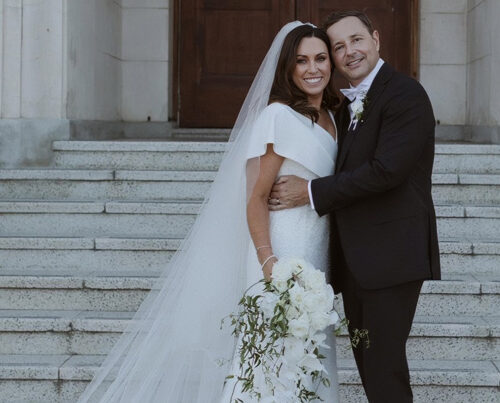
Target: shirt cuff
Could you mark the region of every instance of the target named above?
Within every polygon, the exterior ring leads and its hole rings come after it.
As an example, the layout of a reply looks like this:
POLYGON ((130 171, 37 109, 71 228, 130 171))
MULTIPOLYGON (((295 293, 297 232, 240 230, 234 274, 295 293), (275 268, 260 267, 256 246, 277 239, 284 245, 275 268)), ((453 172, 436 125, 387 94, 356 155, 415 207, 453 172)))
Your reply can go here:
POLYGON ((311 184, 312 180, 308 181, 308 193, 309 197, 310 205, 313 210, 315 210, 314 204, 312 196, 311 188, 311 184))

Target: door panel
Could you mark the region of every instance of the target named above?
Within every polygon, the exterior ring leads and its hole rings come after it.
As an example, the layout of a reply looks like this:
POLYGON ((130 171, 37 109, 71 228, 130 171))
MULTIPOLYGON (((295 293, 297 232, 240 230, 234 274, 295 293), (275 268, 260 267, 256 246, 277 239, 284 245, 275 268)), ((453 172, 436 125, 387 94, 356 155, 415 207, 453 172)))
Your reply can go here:
POLYGON ((183 0, 181 7, 180 85, 180 127, 231 127, 235 119, 254 76, 274 37, 284 23, 294 19, 295 6, 293 1, 283 0, 183 0))

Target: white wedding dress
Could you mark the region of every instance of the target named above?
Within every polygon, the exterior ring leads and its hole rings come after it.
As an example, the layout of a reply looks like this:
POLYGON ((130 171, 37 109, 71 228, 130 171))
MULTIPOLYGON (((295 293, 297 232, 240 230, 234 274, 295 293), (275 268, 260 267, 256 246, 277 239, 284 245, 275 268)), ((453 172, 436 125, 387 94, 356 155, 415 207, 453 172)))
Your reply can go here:
MULTIPOLYGON (((236 342, 230 328, 221 328, 220 321, 235 309, 247 284, 252 284, 262 276, 250 238, 246 220, 246 197, 258 173, 259 157, 266 152, 266 144, 272 143, 276 152, 285 157, 280 174, 295 174, 309 179, 332 174, 338 146, 329 134, 306 117, 281 104, 267 105, 282 45, 287 34, 304 23, 296 21, 287 24, 279 31, 263 61, 248 93, 231 133, 223 160, 194 225, 111 351, 78 401, 80 403, 126 403, 130 402, 159 403, 217 403, 228 390, 223 388, 224 379, 231 370, 236 342)), ((274 251, 280 257, 288 255, 305 258, 322 270, 326 270, 328 258, 328 224, 326 218, 319 218, 309 205, 301 208, 271 213, 271 232, 274 251)), ((332 337, 326 360, 332 387, 319 392, 326 403, 338 402, 334 340, 332 337)), ((224 395, 223 403, 229 403, 229 396, 224 395)), ((246 397, 242 400, 246 403, 252 402, 246 397)))
MULTIPOLYGON (((248 153, 249 159, 265 154, 267 144, 272 143, 274 151, 285 158, 278 175, 295 175, 308 180, 333 174, 337 152, 337 144, 332 136, 320 126, 312 123, 311 119, 280 103, 274 103, 265 108, 257 120, 254 127, 248 153)), ((273 251, 278 258, 287 257, 303 258, 313 264, 316 268, 328 273, 329 220, 327 216, 320 217, 309 205, 274 212, 270 212, 270 232, 273 251)), ((324 363, 331 385, 328 389, 321 385, 317 392, 324 402, 338 403, 338 387, 335 346, 335 339, 332 327, 327 330, 328 338, 327 342, 331 348, 321 352, 326 356, 324 363)), ((262 272, 256 256, 254 245, 250 244, 248 257, 247 286, 251 285, 262 279, 262 272)), ((227 383, 221 403, 229 403, 234 386, 232 382, 227 383)), ((241 394, 237 385, 233 401, 237 397, 247 403, 254 402, 247 394, 241 394)), ((238 358, 235 358, 232 371, 237 374, 238 358)), ((286 403, 276 395, 271 401, 278 403, 286 403)))

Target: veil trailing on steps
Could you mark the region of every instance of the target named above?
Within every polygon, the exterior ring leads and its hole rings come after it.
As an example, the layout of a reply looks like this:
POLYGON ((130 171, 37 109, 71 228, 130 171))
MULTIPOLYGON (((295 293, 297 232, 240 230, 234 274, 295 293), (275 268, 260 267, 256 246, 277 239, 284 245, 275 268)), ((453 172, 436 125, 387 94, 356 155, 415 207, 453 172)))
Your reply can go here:
POLYGON ((198 217, 189 234, 113 348, 80 398, 78 402, 132 402, 209 403, 219 401, 224 381, 229 372, 236 343, 230 328, 220 328, 221 320, 234 310, 246 286, 246 264, 250 241, 246 217, 247 197, 258 175, 259 159, 246 160, 246 152, 252 126, 259 114, 267 105, 282 44, 288 33, 302 23, 298 21, 286 24, 276 36, 256 76, 243 105, 231 134, 224 157, 211 189, 205 199, 198 217))

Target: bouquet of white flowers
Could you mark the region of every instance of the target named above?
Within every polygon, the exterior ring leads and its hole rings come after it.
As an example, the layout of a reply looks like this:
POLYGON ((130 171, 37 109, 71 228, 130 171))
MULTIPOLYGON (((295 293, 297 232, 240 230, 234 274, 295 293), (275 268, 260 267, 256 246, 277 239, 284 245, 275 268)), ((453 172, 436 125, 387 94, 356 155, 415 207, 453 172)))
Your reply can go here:
MULTIPOLYGON (((339 316, 333 307, 334 295, 332 287, 326 283, 325 274, 302 259, 292 258, 283 258, 274 264, 270 283, 262 280, 249 288, 239 302, 240 313, 230 315, 234 333, 239 339, 239 373, 228 376, 236 381, 232 392, 239 383, 241 391, 262 402, 308 402, 319 398, 316 392, 318 384, 329 386, 327 374, 322 362, 321 348, 330 348, 325 343, 326 337, 325 330, 331 325, 340 325, 339 316), (253 292, 258 284, 262 285, 259 292, 253 292)), ((243 402, 238 398, 234 398, 233 402, 243 402)))

